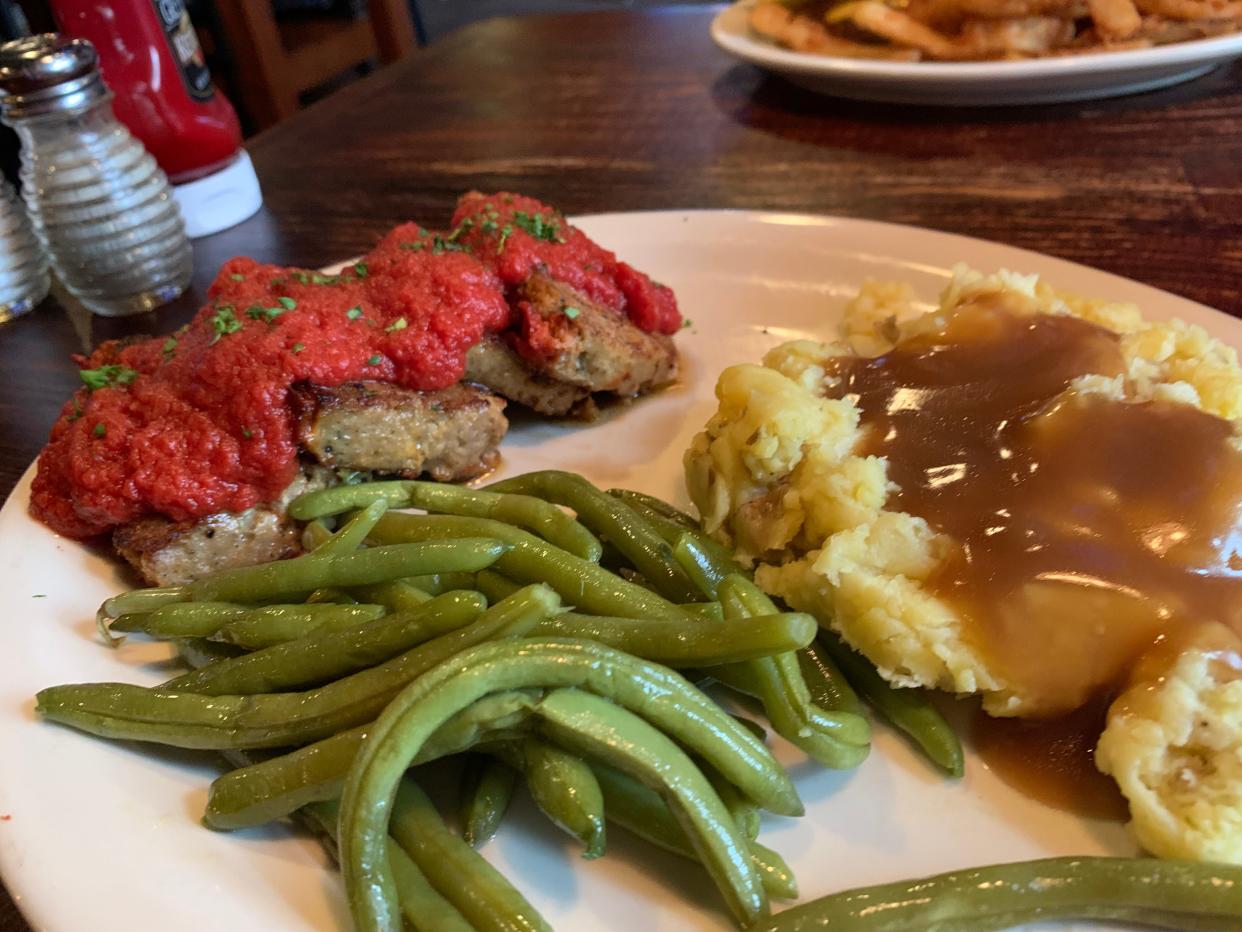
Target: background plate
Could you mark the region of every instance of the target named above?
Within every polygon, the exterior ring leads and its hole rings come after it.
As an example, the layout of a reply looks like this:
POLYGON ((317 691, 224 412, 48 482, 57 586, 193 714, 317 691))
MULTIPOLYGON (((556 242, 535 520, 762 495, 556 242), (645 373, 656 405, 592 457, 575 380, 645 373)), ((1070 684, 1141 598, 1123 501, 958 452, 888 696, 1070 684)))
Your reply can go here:
MULTIPOLYGON (((211 755, 106 742, 35 720, 32 696, 42 687, 65 682, 109 680, 154 684, 166 674, 162 647, 134 642, 110 652, 95 638, 93 614, 100 601, 131 584, 111 556, 58 537, 28 517, 29 472, 0 515, 0 872, 34 927, 59 932, 149 932, 171 930, 298 932, 348 927, 340 884, 317 844, 284 827, 228 835, 209 832, 198 825, 209 781, 218 771, 211 755)), ((832 336, 841 306, 863 278, 906 279, 931 302, 957 261, 1043 273, 1064 290, 1137 302, 1151 318, 1184 317, 1241 346, 1242 322, 1172 295, 1066 262, 982 241, 901 226, 798 215, 718 212, 597 215, 579 221, 585 232, 674 289, 692 325, 677 337, 685 365, 679 386, 618 411, 595 426, 518 422, 504 442, 502 475, 548 466, 576 470, 605 486, 628 486, 685 503, 680 464, 682 452, 715 408, 713 386, 726 364, 757 360, 768 348, 789 338, 832 336)), ((880 726, 872 755, 858 771, 824 771, 779 741, 774 749, 793 773, 809 811, 804 819, 769 819, 761 839, 791 861, 806 899, 849 887, 994 862, 1066 854, 1134 854, 1122 825, 1089 822, 1045 808, 1011 791, 974 758, 957 785, 943 779, 892 733, 880 726)), ((707 876, 693 865, 612 830, 608 857, 582 863, 572 843, 520 805, 484 851, 561 930, 642 929, 646 931, 729 928, 707 876)))
POLYGON ((753 0, 743 0, 719 13, 711 24, 711 36, 718 46, 729 54, 776 73, 812 91, 855 99, 894 103, 962 106, 984 106, 1046 103, 1109 97, 1157 89, 1199 77, 1226 61, 1242 56, 1242 33, 1151 48, 1017 61, 977 62, 896 62, 815 55, 785 50, 751 32, 746 19, 753 0))

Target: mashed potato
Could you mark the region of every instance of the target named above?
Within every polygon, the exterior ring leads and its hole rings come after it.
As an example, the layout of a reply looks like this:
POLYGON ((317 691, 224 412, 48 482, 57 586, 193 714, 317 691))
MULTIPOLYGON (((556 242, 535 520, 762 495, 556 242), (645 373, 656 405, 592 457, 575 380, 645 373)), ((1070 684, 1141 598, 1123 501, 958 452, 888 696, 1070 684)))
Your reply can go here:
MULTIPOLYGON (((720 407, 684 457, 688 486, 709 532, 733 546, 763 587, 798 609, 813 613, 869 658, 892 683, 982 695, 985 708, 994 715, 1039 714, 1039 700, 996 670, 965 631, 966 620, 926 584, 957 545, 917 516, 885 508, 894 489, 885 458, 856 454, 862 434, 859 410, 852 400, 824 397, 826 367, 835 356, 879 356, 901 339, 942 326, 942 315, 975 296, 1002 291, 1030 313, 1075 316, 1118 332, 1126 372, 1118 377, 1082 376, 1070 389, 1118 400, 1161 400, 1188 404, 1233 422, 1235 447, 1242 418, 1242 374, 1235 352, 1193 324, 1145 321, 1134 305, 1088 300, 1058 293, 1036 277, 1002 272, 989 276, 959 266, 936 311, 918 314, 909 288, 895 283, 867 283, 846 310, 840 339, 832 343, 792 342, 773 349, 760 364, 725 369, 716 388, 720 407)), ((1131 805, 1134 829, 1142 845, 1158 855, 1242 861, 1242 682, 1206 647, 1189 649, 1134 684, 1114 705, 1097 752, 1097 765, 1117 780, 1131 805)))

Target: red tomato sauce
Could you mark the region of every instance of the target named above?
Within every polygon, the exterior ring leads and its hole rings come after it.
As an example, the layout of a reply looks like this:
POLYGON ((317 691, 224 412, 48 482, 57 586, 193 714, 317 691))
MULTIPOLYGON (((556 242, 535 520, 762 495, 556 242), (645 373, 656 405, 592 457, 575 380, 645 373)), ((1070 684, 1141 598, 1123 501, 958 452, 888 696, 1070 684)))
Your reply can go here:
POLYGON ((297 449, 287 390, 297 381, 332 386, 355 380, 381 380, 420 390, 444 389, 463 377, 465 352, 487 331, 504 328, 511 314, 496 276, 467 254, 402 248, 402 243, 419 239, 416 226, 396 228, 364 261, 335 276, 264 265, 240 257, 225 264, 209 291, 209 303, 177 335, 152 339, 119 350, 105 345, 82 364, 111 384, 79 390, 64 408, 40 457, 31 503, 33 514, 59 532, 74 537, 88 537, 154 512, 182 521, 221 511, 240 511, 278 496, 296 472, 297 449))
POLYGON ((179 332, 123 347, 108 343, 80 362, 85 384, 66 404, 39 459, 31 500, 31 513, 57 532, 83 539, 156 512, 179 522, 219 512, 237 512, 278 497, 297 472, 298 451, 288 389, 297 382, 333 387, 349 381, 378 380, 417 390, 444 389, 463 378, 466 352, 487 333, 522 324, 506 301, 506 291, 539 267, 607 306, 624 312, 643 329, 671 332, 681 324, 672 293, 621 263, 539 202, 510 195, 464 201, 451 233, 439 234, 410 223, 393 229, 364 260, 335 275, 264 265, 242 257, 227 262, 209 289, 207 305, 179 332), (537 215, 556 225, 556 234, 525 218, 537 215), (496 230, 490 229, 491 201, 498 203, 496 230), (536 235, 511 225, 531 225, 536 235))
POLYGON ((568 223, 563 214, 531 198, 503 192, 491 195, 469 194, 461 198, 452 220, 456 240, 470 249, 480 261, 490 266, 507 286, 523 283, 536 268, 603 305, 626 314, 634 324, 645 331, 672 334, 682 327, 682 319, 672 290, 626 264, 568 223))

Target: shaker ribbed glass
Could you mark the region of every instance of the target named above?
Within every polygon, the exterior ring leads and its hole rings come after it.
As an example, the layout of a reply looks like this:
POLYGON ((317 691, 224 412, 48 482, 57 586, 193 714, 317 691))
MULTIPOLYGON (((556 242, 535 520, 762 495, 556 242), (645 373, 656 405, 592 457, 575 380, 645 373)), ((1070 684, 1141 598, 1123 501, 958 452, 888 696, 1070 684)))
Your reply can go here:
POLYGON ((193 257, 179 210, 170 193, 166 177, 146 150, 112 115, 108 94, 85 112, 9 119, 23 141, 22 183, 24 196, 37 235, 50 253, 53 268, 68 290, 92 311, 106 317, 146 312, 177 297, 190 282, 193 257))
POLYGON ((0 178, 0 323, 29 312, 47 295, 50 285, 47 256, 35 236, 25 210, 11 186, 0 178))

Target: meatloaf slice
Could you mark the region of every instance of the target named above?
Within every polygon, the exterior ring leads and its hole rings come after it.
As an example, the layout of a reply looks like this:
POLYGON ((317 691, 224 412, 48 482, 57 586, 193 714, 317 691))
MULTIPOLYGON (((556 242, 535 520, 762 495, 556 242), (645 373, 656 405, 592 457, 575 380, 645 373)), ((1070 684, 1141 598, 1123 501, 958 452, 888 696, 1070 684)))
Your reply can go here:
POLYGON ((538 374, 509 346, 497 335, 487 335, 467 353, 466 377, 485 386, 500 395, 545 416, 565 416, 579 409, 591 397, 588 389, 538 374))
POLYGON ((473 478, 491 469, 498 460, 497 447, 509 425, 502 412, 506 402, 480 387, 462 382, 436 392, 412 391, 384 382, 357 382, 330 388, 312 385, 295 386, 293 400, 300 446, 324 465, 392 474, 413 478, 426 474, 441 482, 473 478))
POLYGON ((113 533, 113 543, 118 552, 153 586, 183 585, 220 570, 272 561, 301 553, 300 524, 286 516, 287 505, 298 495, 334 484, 336 479, 332 471, 316 465, 304 465, 295 479, 284 491, 278 501, 259 505, 239 513, 218 513, 196 521, 175 522, 160 516, 151 516, 118 528, 113 533))
POLYGON ((577 291, 542 274, 536 272, 517 289, 518 306, 529 319, 526 326, 528 332, 537 326, 540 332, 528 351, 519 343, 519 353, 536 374, 595 393, 605 392, 623 396, 639 395, 676 379, 678 364, 677 351, 670 336, 642 331, 623 314, 595 303, 577 291))

